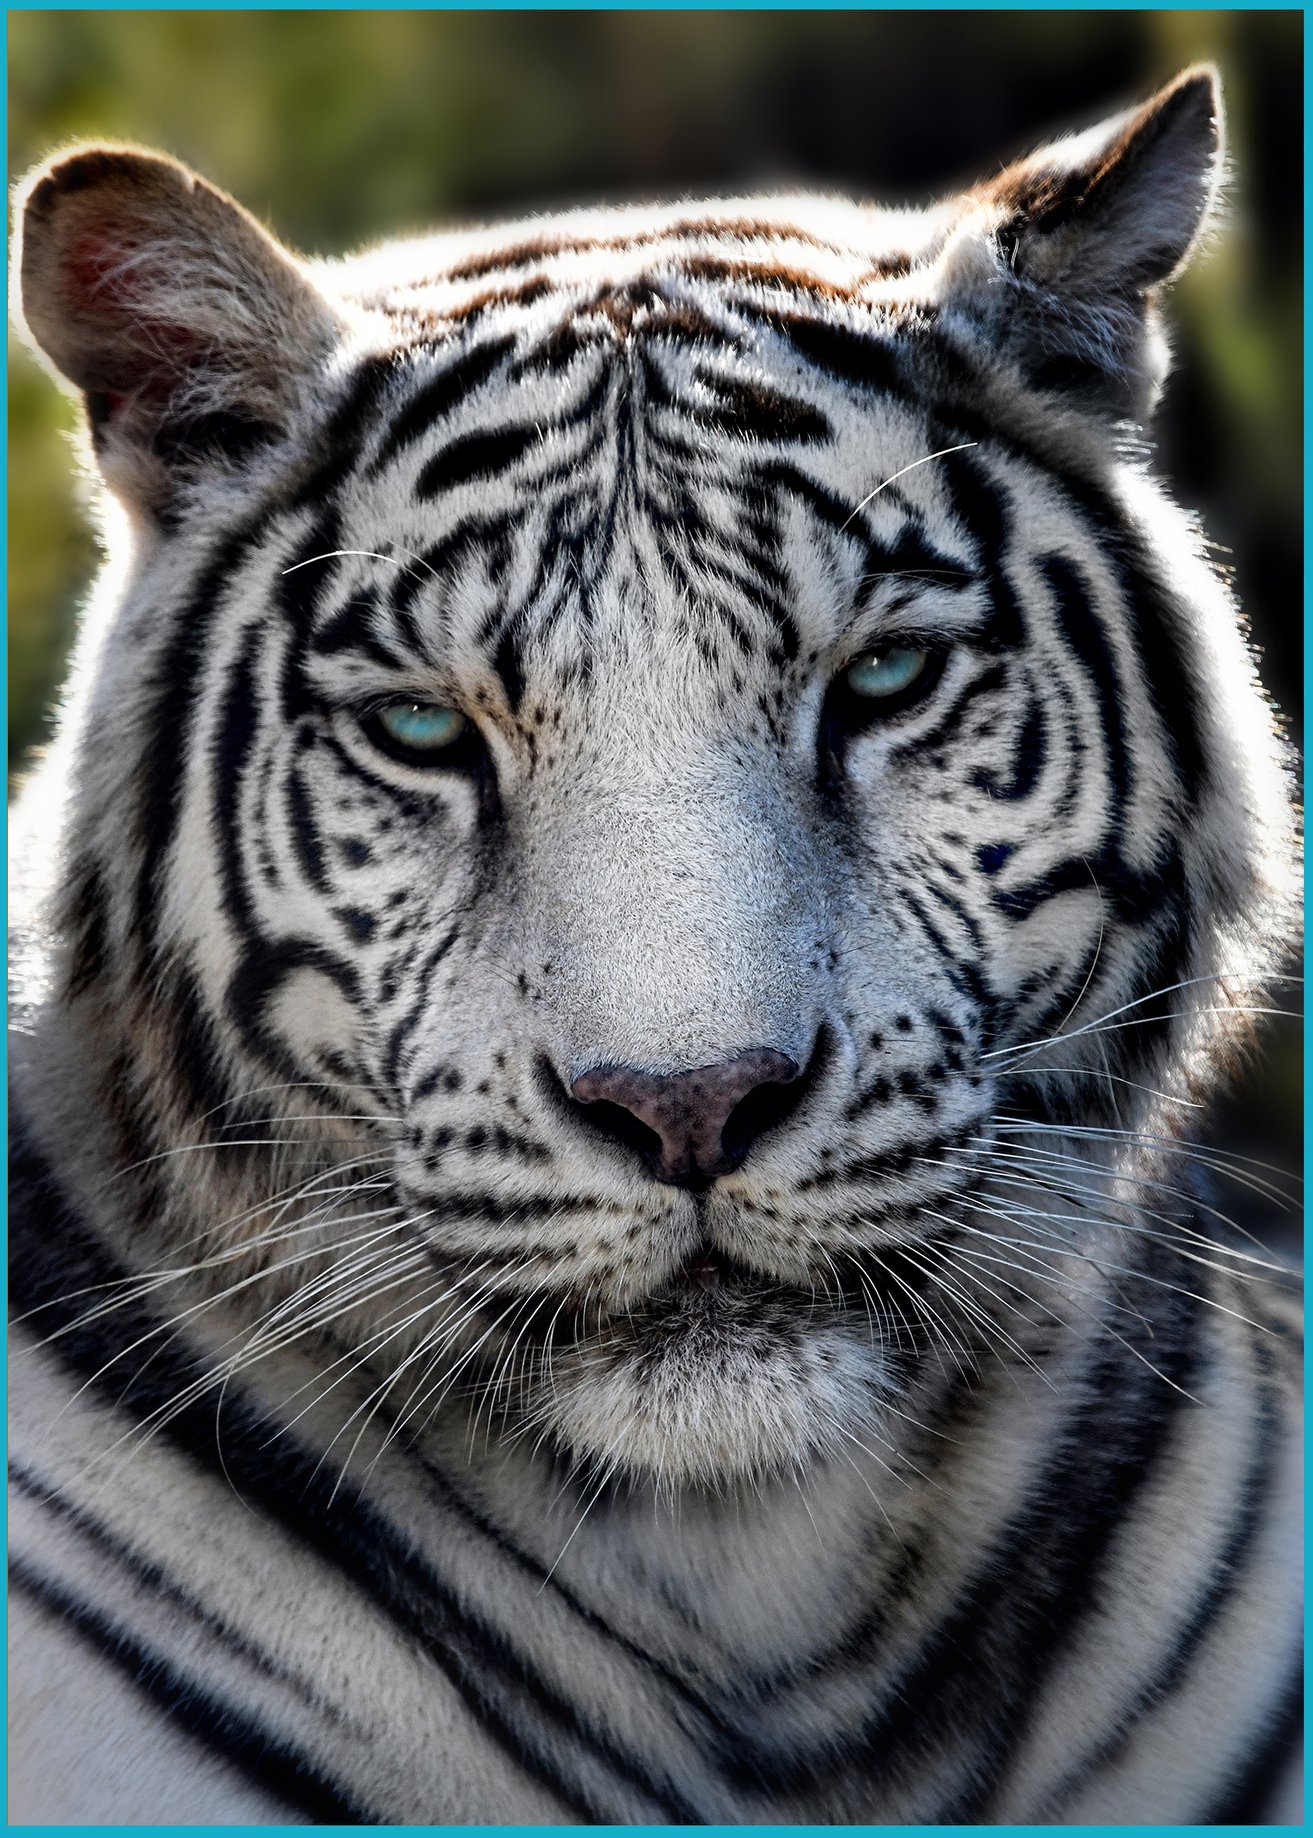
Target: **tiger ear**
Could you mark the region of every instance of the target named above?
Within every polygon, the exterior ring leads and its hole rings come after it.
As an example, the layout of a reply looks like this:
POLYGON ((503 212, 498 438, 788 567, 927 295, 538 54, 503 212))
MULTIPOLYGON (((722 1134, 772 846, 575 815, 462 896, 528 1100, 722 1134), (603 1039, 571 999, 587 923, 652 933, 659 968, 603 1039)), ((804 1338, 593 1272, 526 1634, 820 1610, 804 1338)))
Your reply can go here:
POLYGON ((317 359, 328 351, 340 329, 335 313, 292 256, 234 201, 170 157, 127 148, 91 144, 57 156, 25 179, 17 198, 18 229, 12 271, 17 277, 22 321, 32 342, 62 376, 84 393, 96 453, 109 485, 130 504, 165 518, 181 484, 209 463, 235 463, 284 431, 317 359))
POLYGON ((1155 290, 1181 269, 1201 235, 1216 194, 1223 158, 1221 99, 1216 73, 1206 66, 1189 69, 1145 104, 1017 163, 977 190, 990 209, 996 247, 1005 266, 1007 341, 1041 385, 1100 395, 1124 413, 1141 414, 1150 408, 1167 363, 1154 323, 1155 290))

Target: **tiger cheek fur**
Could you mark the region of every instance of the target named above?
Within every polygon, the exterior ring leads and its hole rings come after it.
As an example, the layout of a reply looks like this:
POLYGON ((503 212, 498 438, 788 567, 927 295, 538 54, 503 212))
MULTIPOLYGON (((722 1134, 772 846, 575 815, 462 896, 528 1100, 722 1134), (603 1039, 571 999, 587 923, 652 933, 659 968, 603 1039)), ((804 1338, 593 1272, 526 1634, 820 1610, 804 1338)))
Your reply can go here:
POLYGON ((1217 1160, 1181 1123, 1217 1088, 1294 930, 1297 849, 1282 746, 1226 592, 1134 444, 1164 375, 1157 298, 1199 236, 1221 158, 1214 80, 1195 71, 1139 109, 923 213, 792 197, 577 215, 302 263, 222 194, 163 156, 99 147, 64 153, 25 182, 17 266, 31 341, 85 398, 91 444, 123 526, 121 556, 90 612, 60 737, 26 795, 18 833, 35 882, 20 904, 18 1299, 49 1331, 34 1395, 88 1392, 111 1448, 151 1427, 100 1522, 76 1447, 52 1479, 23 1443, 18 1497, 61 1518, 67 1573, 35 1541, 19 1554, 26 1588, 87 1635, 77 1537, 123 1582, 107 1651, 161 1653, 154 1699, 274 1797, 328 1821, 968 1821, 1196 1818, 1229 1807, 1280 1719, 1289 1651, 1290 1304, 1255 1293, 1190 1170, 1217 1160), (240 1735, 252 1665, 285 1762, 240 1735), (265 1579, 304 1584, 304 1628, 268 1608, 265 1579), (189 1525, 193 1486, 206 1534, 152 1545, 153 1510, 189 1525), (1218 1733, 1214 1679, 1240 1681, 1248 1715, 1218 1733), (214 1691, 186 1642, 213 1643, 214 1691))

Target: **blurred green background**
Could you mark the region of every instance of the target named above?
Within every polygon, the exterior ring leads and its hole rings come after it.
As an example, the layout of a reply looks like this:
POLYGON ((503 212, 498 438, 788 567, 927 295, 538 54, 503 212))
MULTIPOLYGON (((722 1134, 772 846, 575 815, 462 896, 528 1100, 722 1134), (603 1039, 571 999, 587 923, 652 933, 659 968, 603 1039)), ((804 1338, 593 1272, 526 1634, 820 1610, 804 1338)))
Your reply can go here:
MULTIPOLYGON (((1159 462, 1234 569, 1273 692, 1299 738, 1301 633, 1302 14, 1293 11, 1059 12, 11 12, 8 19, 10 178, 67 139, 102 135, 166 147, 224 186, 305 252, 329 254, 405 230, 598 198, 617 200, 806 182, 911 203, 988 173, 1006 158, 1147 93, 1193 60, 1214 60, 1224 76, 1233 176, 1220 236, 1173 292, 1177 368, 1157 428, 1159 462)), ((96 561, 68 439, 76 412, 21 350, 10 363, 10 766, 41 742, 79 602, 96 561)), ((1293 1028, 1274 1078, 1243 1127, 1263 1138, 1296 1126, 1293 1028)))

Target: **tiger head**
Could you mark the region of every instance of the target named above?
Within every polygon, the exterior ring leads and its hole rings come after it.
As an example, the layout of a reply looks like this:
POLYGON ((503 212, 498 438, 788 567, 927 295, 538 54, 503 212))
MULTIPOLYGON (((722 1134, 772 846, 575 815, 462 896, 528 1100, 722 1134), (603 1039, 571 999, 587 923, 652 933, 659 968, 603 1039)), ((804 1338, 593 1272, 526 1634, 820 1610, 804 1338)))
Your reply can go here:
POLYGON ((989 1233, 1022 1217, 1008 1159, 1027 1128, 1162 1130, 1161 1104, 1207 1090, 1235 1028, 1224 1011, 1253 992, 1289 932, 1292 848, 1280 748, 1230 601, 1135 444, 1164 372, 1155 296, 1199 238, 1220 162, 1214 79, 1193 71, 1148 103, 928 211, 889 212, 804 196, 579 214, 387 247, 345 262, 298 261, 225 196, 163 156, 98 146, 59 155, 22 190, 21 308, 33 341, 81 392, 116 531, 111 577, 90 613, 59 753, 76 761, 56 894, 62 998, 118 1162, 140 1164, 151 1217, 243 1248, 252 1311, 273 1296, 371 1348, 414 1422, 457 1393, 580 1464, 669 1487, 722 1487, 824 1457, 895 1398, 946 1316, 968 1337, 989 1309, 989 1233))

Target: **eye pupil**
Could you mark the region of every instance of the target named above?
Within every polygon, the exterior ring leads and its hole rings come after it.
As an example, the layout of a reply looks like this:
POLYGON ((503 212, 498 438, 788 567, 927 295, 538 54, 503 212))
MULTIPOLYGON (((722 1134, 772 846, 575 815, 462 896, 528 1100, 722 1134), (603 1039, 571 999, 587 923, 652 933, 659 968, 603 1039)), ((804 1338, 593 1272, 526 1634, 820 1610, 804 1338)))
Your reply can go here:
POLYGON ((871 653, 849 668, 846 674, 847 685, 858 696, 874 699, 894 696, 910 687, 925 672, 928 656, 927 650, 910 646, 891 646, 871 653))

